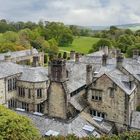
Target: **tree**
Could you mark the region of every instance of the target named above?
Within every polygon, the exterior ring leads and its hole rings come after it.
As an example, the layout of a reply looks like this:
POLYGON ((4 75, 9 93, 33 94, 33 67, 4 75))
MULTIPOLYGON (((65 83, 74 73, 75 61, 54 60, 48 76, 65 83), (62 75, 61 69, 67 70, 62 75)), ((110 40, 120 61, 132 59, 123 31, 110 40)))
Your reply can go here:
POLYGON ((64 52, 63 55, 63 59, 67 59, 67 52, 64 52))
POLYGON ((53 54, 57 54, 59 50, 56 40, 54 38, 49 40, 48 41, 50 46, 49 51, 49 53, 53 54))
POLYGON ((12 51, 16 51, 15 44, 10 42, 6 42, 4 43, 0 43, 0 52, 4 53, 7 52, 12 51))
POLYGON ((89 50, 89 53, 96 52, 94 51, 99 51, 99 48, 105 46, 109 46, 107 47, 112 48, 112 42, 110 40, 106 39, 101 39, 95 44, 93 44, 92 49, 89 50))
POLYGON ((80 34, 80 29, 78 29, 78 27, 74 25, 70 25, 69 27, 72 32, 73 35, 75 36, 79 36, 80 34))
POLYGON ((31 46, 30 42, 32 37, 32 33, 30 29, 22 29, 24 30, 20 30, 18 34, 19 34, 19 44, 25 47, 26 48, 30 48, 31 46))
POLYGON ((62 58, 62 54, 60 53, 58 53, 58 58, 62 58))
POLYGON ((18 41, 19 37, 18 39, 18 34, 16 32, 10 31, 5 32, 3 35, 3 39, 4 37, 5 42, 10 42, 14 43, 18 41))
POLYGON ((38 131, 33 125, 30 120, 23 116, 19 115, 12 111, 8 109, 7 109, 1 105, 0 106, 0 139, 11 140, 36 140, 40 138, 40 135, 38 131))
POLYGON ((126 29, 125 32, 125 34, 132 35, 133 35, 133 34, 132 30, 128 29, 126 29))
POLYGON ((131 36, 130 36, 126 34, 122 35, 121 35, 118 40, 116 46, 118 49, 119 47, 124 54, 130 46, 134 44, 134 42, 131 36))
POLYGON ((48 61, 48 55, 46 54, 44 54, 44 63, 46 64, 48 61))
POLYGON ((48 22, 45 27, 46 29, 45 39, 48 40, 49 40, 54 38, 58 44, 58 46, 64 46, 69 45, 71 44, 73 40, 73 36, 71 30, 62 23, 58 22, 48 22))
POLYGON ((50 46, 48 42, 48 41, 43 40, 45 41, 41 44, 42 48, 41 48, 44 52, 48 53, 46 52, 49 52, 50 46))
POLYGON ((140 43, 136 43, 138 44, 135 44, 129 47, 126 52, 127 56, 128 57, 132 57, 133 55, 133 50, 137 49, 140 50, 140 43))

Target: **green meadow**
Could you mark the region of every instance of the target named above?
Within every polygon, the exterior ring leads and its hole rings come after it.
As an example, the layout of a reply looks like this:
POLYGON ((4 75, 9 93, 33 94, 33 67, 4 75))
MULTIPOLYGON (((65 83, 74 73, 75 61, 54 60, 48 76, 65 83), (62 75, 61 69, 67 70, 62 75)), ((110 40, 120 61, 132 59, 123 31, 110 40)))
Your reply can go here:
POLYGON ((82 53, 87 54, 92 47, 92 45, 96 43, 99 39, 100 38, 88 37, 75 37, 73 42, 72 45, 65 47, 59 47, 59 51, 62 52, 67 51, 65 52, 70 52, 71 50, 75 50, 74 51, 82 53))

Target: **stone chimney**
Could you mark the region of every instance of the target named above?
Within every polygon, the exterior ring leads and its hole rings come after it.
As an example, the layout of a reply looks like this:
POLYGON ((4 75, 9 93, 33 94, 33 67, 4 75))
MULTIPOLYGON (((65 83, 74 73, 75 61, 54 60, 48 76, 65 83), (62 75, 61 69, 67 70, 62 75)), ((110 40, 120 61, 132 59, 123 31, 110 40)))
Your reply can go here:
POLYGON ((138 49, 134 49, 133 52, 133 59, 137 59, 139 56, 139 50, 138 49))
POLYGON ((50 62, 49 63, 48 69, 49 77, 51 81, 60 82, 62 82, 66 80, 67 78, 66 63, 66 61, 62 59, 55 59, 50 62))
POLYGON ((8 53, 6 53, 5 57, 4 55, 4 60, 7 62, 11 62, 11 55, 9 51, 8 53))
POLYGON ((58 118, 66 120, 67 118, 67 110, 68 106, 67 95, 67 85, 65 81, 67 80, 66 73, 66 61, 62 59, 55 59, 50 62, 49 63, 49 72, 50 84, 48 90, 48 100, 47 104, 48 110, 48 115, 51 117, 58 118))
POLYGON ((108 46, 104 46, 103 50, 106 55, 108 55, 109 49, 108 51, 108 46))
POLYGON ((71 50, 70 53, 70 59, 73 60, 75 59, 75 51, 71 50))
POLYGON ((80 53, 76 53, 75 56, 75 62, 79 62, 79 57, 80 59, 79 54, 80 53))
POLYGON ((121 50, 119 49, 117 49, 116 52, 116 57, 117 57, 121 54, 121 50))
POLYGON ((86 84, 89 85, 92 83, 92 65, 88 64, 90 65, 86 65, 86 84))
POLYGON ((119 53, 121 54, 117 54, 116 63, 117 68, 120 69, 122 68, 122 66, 124 58, 123 53, 119 53))
POLYGON ((35 55, 37 56, 33 56, 33 60, 32 65, 34 67, 38 67, 39 65, 39 56, 35 55))
POLYGON ((107 64, 107 59, 108 57, 105 53, 102 57, 102 66, 106 66, 107 64))
POLYGON ((34 53, 33 49, 34 51, 34 48, 32 46, 30 49, 30 55, 33 55, 34 53))

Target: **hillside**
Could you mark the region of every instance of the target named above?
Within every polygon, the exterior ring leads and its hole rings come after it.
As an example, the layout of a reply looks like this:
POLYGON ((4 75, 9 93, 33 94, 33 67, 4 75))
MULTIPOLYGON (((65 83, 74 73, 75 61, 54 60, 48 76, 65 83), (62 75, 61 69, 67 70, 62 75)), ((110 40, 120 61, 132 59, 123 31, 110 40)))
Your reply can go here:
POLYGON ((66 51, 71 52, 69 51, 74 50, 81 53, 87 54, 90 49, 91 49, 93 44, 97 42, 99 39, 100 38, 86 37, 75 37, 75 38, 71 46, 65 47, 59 47, 59 51, 62 52, 66 51))
MULTIPOLYGON (((134 24, 130 24, 116 25, 112 25, 122 29, 130 29, 134 31, 139 30, 140 28, 140 23, 136 23, 134 24)), ((87 27, 93 30, 108 30, 110 26, 89 26, 91 27, 87 27)))

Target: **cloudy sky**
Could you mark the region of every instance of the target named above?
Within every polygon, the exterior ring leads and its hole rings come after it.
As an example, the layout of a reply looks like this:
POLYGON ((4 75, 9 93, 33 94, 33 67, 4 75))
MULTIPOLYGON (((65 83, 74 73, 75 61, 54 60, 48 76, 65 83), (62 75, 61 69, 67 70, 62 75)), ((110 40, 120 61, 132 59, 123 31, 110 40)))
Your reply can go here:
POLYGON ((0 0, 0 19, 6 19, 12 21, 34 21, 36 22, 40 20, 55 21, 60 21, 65 23, 66 24, 72 24, 89 26, 94 25, 114 25, 118 24, 135 23, 140 23, 140 0, 0 0))

